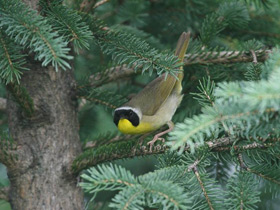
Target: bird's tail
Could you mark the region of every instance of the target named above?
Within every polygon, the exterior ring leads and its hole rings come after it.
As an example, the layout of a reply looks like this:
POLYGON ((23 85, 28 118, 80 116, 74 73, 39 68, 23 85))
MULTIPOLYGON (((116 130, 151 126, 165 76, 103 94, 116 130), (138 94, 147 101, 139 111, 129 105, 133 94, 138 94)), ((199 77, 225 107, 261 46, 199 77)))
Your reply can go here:
MULTIPOLYGON (((190 38, 190 32, 186 33, 187 32, 183 32, 180 37, 177 43, 176 49, 175 51, 175 55, 178 56, 180 63, 183 63, 185 54, 189 44, 190 38)), ((181 72, 177 74, 177 76, 179 80, 180 85, 183 78, 184 75, 183 70, 183 66, 180 67, 181 72)))

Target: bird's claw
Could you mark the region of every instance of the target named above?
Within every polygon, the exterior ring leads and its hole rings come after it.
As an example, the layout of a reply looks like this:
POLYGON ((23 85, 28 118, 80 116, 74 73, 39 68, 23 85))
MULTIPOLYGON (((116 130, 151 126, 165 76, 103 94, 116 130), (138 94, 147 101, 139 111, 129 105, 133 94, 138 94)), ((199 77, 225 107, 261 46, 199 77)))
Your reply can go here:
POLYGON ((148 142, 147 145, 151 146, 150 147, 149 151, 152 152, 152 148, 155 142, 158 140, 162 141, 163 144, 165 141, 165 139, 164 138, 154 137, 154 139, 148 142))

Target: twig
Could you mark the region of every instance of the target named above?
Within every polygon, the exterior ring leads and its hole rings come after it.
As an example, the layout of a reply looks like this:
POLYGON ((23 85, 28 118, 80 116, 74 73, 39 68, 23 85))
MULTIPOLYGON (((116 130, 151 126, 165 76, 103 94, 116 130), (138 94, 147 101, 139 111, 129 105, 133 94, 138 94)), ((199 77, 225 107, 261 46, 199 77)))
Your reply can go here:
POLYGON ((264 179, 268 180, 277 184, 280 185, 280 181, 274 179, 270 177, 264 175, 246 166, 243 160, 242 155, 241 153, 238 154, 238 158, 240 165, 240 167, 244 169, 249 172, 256 174, 258 176, 263 178, 264 179))
POLYGON ((231 141, 230 137, 223 137, 225 138, 220 138, 213 141, 209 141, 205 143, 209 146, 210 149, 215 149, 215 148, 228 145, 234 141, 231 141))
POLYGON ((261 144, 254 142, 255 143, 244 145, 235 145, 232 147, 214 147, 213 150, 216 151, 229 151, 233 149, 233 150, 238 151, 254 149, 259 148, 266 148, 274 146, 276 144, 269 143, 265 144, 261 144))
POLYGON ((107 141, 103 142, 97 141, 88 141, 85 146, 84 149, 87 149, 99 146, 106 144, 108 144, 119 141, 125 140, 129 140, 131 137, 131 135, 126 135, 124 136, 116 136, 107 141))
POLYGON ((247 170, 247 168, 244 163, 243 158, 241 153, 239 153, 238 156, 239 163, 241 168, 247 170))
MULTIPOLYGON (((113 140, 111 143, 107 143, 103 145, 99 146, 92 144, 93 148, 89 148, 76 158, 72 165, 73 173, 78 174, 82 170, 87 168, 104 162, 127 158, 131 158, 139 156, 144 156, 165 153, 169 148, 161 142, 157 142, 153 147, 153 151, 149 151, 149 149, 147 146, 147 142, 151 140, 151 135, 146 138, 129 139, 122 139, 118 141, 113 140)), ((209 147, 211 152, 230 151, 232 147, 229 146, 234 142, 229 137, 225 137, 210 141, 204 143, 209 147)), ((237 145, 233 147, 235 151, 247 150, 259 148, 265 149, 274 145, 274 144, 265 143, 265 146, 260 146, 261 144, 254 143, 246 145, 238 146, 237 145)), ((184 151, 190 151, 190 147, 187 145, 184 149, 184 151)), ((195 145, 196 148, 202 145, 195 145)))
POLYGON ((201 187, 207 202, 210 209, 213 210, 214 210, 213 206, 209 198, 205 188, 202 181, 199 173, 197 169, 197 165, 199 162, 197 159, 193 165, 192 164, 192 169, 201 187))
MULTIPOLYGON (((198 54, 186 54, 184 61, 184 65, 188 65, 201 64, 199 65, 208 64, 228 64, 237 63, 248 62, 252 62, 253 60, 252 56, 250 56, 250 52, 246 51, 222 51, 220 52, 210 52, 198 54)), ((263 62, 267 59, 269 55, 273 51, 269 50, 258 50, 254 52, 258 61, 263 62)))
POLYGON ((280 185, 280 182, 279 181, 272 178, 264 175, 258 172, 247 167, 247 171, 248 171, 257 175, 258 176, 262 177, 264 179, 268 180, 277 184, 280 185))
POLYGON ((109 103, 105 101, 99 99, 91 98, 82 96, 79 98, 85 99, 89 101, 92 101, 99 104, 102 104, 112 109, 116 109, 117 107, 116 106, 109 103))
POLYGON ((106 70, 105 71, 105 72, 95 74, 90 77, 90 86, 97 87, 98 87, 107 83, 127 77, 128 77, 135 73, 134 69, 132 68, 127 68, 126 64, 121 66, 113 67, 106 70))
POLYGON ((94 9, 110 1, 108 0, 102 0, 98 2, 93 6, 93 10, 94 9))
MULTIPOLYGON (((254 58, 251 56, 252 52, 248 51, 223 51, 219 52, 210 52, 198 54, 185 54, 184 65, 186 66, 193 65, 197 64, 198 65, 223 64, 243 63, 246 62, 253 62, 254 58)), ((122 66, 117 66, 113 68, 107 69, 104 73, 100 73, 91 76, 90 81, 91 86, 95 87, 117 80, 126 77, 128 77, 135 73, 134 67, 128 68, 124 65, 122 66)), ((270 50, 260 50, 256 51, 253 51, 255 55, 255 59, 259 62, 264 62, 272 51, 270 50)), ((142 68, 139 65, 138 68, 142 68)))
POLYGON ((250 50, 251 53, 253 57, 253 61, 251 61, 255 64, 257 64, 258 63, 256 54, 254 50, 250 50))
POLYGON ((164 153, 167 149, 166 145, 160 144, 158 143, 154 145, 152 151, 149 150, 149 148, 146 143, 151 139, 149 138, 144 140, 142 139, 133 139, 115 142, 91 149, 87 149, 86 151, 76 158, 72 165, 72 170, 74 174, 78 174, 82 170, 87 168, 104 162, 127 158, 132 158, 138 156, 144 156, 164 153))
POLYGON ((198 165, 200 161, 198 160, 195 161, 195 162, 188 167, 188 172, 189 172, 193 170, 198 167, 196 166, 198 165))

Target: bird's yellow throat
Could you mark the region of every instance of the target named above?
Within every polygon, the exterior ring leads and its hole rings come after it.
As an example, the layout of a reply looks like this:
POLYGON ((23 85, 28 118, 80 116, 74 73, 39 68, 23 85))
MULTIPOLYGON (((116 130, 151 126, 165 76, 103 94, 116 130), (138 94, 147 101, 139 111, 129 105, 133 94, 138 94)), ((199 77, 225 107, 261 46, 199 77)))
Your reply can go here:
POLYGON ((141 123, 137 126, 133 126, 131 122, 129 120, 125 119, 120 119, 118 123, 118 128, 122 133, 127 134, 142 134, 150 132, 154 130, 155 130, 150 123, 140 122, 141 123))

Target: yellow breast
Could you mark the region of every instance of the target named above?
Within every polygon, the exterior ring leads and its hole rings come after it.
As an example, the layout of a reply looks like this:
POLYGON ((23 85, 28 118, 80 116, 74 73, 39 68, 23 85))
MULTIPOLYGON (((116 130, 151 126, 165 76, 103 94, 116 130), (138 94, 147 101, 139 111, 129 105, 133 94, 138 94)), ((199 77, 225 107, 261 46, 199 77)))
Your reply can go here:
POLYGON ((120 119, 119 123, 118 124, 118 128, 122 133, 127 134, 142 134, 150 132, 156 130, 150 123, 140 122, 141 123, 137 126, 133 126, 131 122, 129 120, 125 119, 120 119))

